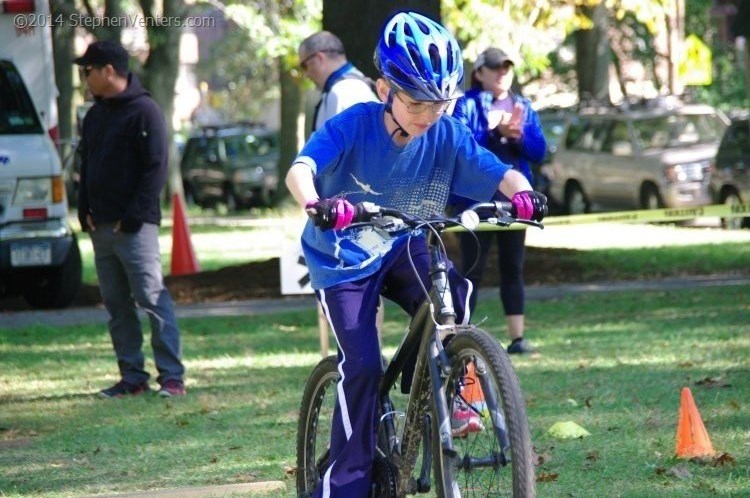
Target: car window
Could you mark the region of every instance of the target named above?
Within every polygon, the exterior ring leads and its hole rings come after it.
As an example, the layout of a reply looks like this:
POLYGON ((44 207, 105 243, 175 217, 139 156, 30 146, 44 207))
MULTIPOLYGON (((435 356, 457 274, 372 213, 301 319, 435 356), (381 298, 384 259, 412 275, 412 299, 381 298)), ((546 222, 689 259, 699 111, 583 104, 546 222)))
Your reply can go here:
POLYGON ((185 153, 183 157, 188 161, 192 158, 196 164, 201 164, 214 162, 218 161, 218 145, 216 137, 199 137, 188 142, 185 153))
POLYGON ((720 139, 725 127, 720 118, 713 114, 678 114, 635 120, 633 124, 637 142, 640 148, 646 152, 666 148, 677 148, 689 145, 716 142, 720 139))
POLYGON ((627 122, 623 121, 615 121, 609 128, 608 132, 601 149, 602 152, 608 152, 618 156, 632 156, 633 153, 631 140, 627 122))
POLYGON ((245 141, 250 151, 254 155, 263 156, 267 155, 271 152, 274 147, 274 143, 270 136, 265 136, 267 137, 252 135, 247 135, 245 141))
POLYGON ((43 130, 30 97, 20 76, 12 65, 3 63, 0 67, 0 135, 23 134, 41 134, 43 130))
POLYGON ((740 121, 731 126, 727 131, 721 145, 719 155, 735 156, 750 155, 750 121, 740 121))
POLYGON ((570 133, 566 142, 569 149, 592 152, 601 152, 605 140, 613 122, 606 120, 586 120, 584 123, 582 120, 582 127, 573 131, 576 136, 572 141, 570 133))
POLYGON ((244 136, 239 135, 237 136, 229 136, 224 138, 224 149, 226 160, 234 160, 241 157, 246 157, 251 154, 244 136))
POLYGON ((569 149, 576 149, 580 147, 578 144, 582 139, 583 135, 589 130, 591 124, 589 119, 576 119, 571 122, 566 137, 565 146, 569 149))

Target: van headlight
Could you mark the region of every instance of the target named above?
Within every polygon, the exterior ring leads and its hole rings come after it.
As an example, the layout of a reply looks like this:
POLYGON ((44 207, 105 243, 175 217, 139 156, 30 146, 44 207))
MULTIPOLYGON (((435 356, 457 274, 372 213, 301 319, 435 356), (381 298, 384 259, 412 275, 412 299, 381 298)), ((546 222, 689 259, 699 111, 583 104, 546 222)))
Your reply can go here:
POLYGON ((53 178, 45 177, 47 178, 23 178, 18 181, 13 201, 14 205, 20 206, 32 204, 47 203, 53 202, 53 178))
POLYGON ((709 169, 709 161, 702 161, 700 162, 696 162, 671 165, 665 166, 664 170, 667 181, 674 183, 675 182, 679 182, 702 181, 709 169))

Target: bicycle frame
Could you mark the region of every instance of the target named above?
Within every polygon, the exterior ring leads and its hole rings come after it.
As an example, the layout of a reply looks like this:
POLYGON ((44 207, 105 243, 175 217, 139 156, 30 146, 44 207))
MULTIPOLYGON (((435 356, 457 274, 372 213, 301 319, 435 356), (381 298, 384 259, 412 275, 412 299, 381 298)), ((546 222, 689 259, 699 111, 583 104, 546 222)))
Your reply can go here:
MULTIPOLYGON (((455 311, 448 276, 448 266, 435 239, 438 235, 428 231, 427 242, 430 259, 430 273, 431 279, 430 300, 423 303, 411 321, 408 331, 385 371, 380 383, 379 394, 383 416, 380 424, 384 427, 389 452, 400 469, 399 490, 409 493, 429 491, 430 487, 430 468, 432 461, 430 439, 433 435, 430 420, 430 401, 435 402, 438 419, 438 434, 444 455, 450 458, 457 457, 451 435, 450 415, 443 380, 450 372, 449 362, 443 348, 443 341, 455 332, 455 311), (393 418, 394 410, 388 392, 394 387, 400 374, 417 350, 417 354, 414 374, 409 395, 402 439, 400 442, 393 418), (412 475, 418 455, 420 442, 423 443, 423 464, 420 476, 416 482, 412 481, 412 475), (434 315, 434 323, 430 315, 434 315)), ((439 225, 438 232, 445 228, 439 225)))

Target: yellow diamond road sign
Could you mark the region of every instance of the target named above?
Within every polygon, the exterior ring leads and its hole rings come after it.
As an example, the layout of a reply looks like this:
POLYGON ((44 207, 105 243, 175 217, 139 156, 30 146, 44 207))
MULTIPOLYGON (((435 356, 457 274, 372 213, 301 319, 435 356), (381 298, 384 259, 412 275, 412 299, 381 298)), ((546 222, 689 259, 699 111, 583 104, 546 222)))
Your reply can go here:
POLYGON ((692 34, 685 38, 683 55, 678 69, 679 75, 684 85, 710 85, 712 82, 712 69, 711 65, 712 57, 711 49, 696 35, 692 34))

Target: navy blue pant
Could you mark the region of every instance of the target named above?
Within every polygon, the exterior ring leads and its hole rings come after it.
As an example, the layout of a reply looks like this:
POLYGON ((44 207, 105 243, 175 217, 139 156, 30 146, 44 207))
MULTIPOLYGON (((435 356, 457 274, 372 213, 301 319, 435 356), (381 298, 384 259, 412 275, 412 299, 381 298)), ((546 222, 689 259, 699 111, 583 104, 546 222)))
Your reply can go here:
POLYGON ((523 273, 525 250, 525 240, 526 230, 503 230, 493 231, 474 232, 479 240, 479 247, 470 233, 459 233, 462 257, 462 271, 471 281, 476 292, 472 293, 470 304, 470 309, 474 311, 478 292, 487 264, 487 258, 493 240, 497 240, 498 250, 498 264, 500 276, 500 296, 506 315, 524 315, 525 295, 523 273), (468 273, 475 261, 476 265, 472 271, 468 273))
MULTIPOLYGON (((376 313, 380 294, 396 303, 412 317, 425 298, 422 288, 416 279, 404 245, 388 254, 381 270, 367 278, 315 291, 338 344, 338 368, 341 378, 337 385, 337 403, 334 411, 331 439, 331 465, 313 496, 317 497, 354 498, 369 496, 377 432, 378 414, 377 386, 383 373, 376 326, 376 313)), ((472 292, 471 284, 449 265, 449 276, 458 323, 468 323, 467 305, 472 292)), ((429 259, 424 240, 413 239, 409 250, 423 284, 428 290, 431 284, 428 277, 429 259)))

